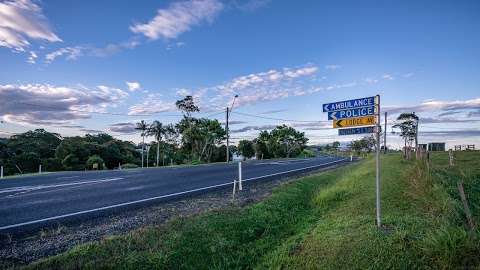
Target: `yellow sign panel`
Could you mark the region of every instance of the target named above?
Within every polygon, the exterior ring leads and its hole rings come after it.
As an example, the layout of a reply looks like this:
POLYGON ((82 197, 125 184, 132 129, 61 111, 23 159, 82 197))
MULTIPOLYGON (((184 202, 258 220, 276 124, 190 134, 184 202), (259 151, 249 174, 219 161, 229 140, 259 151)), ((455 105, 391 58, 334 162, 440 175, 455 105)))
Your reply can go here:
POLYGON ((348 127, 361 126, 372 125, 376 124, 375 116, 369 116, 365 117, 361 117, 351 118, 336 120, 333 121, 333 128, 339 128, 348 127))

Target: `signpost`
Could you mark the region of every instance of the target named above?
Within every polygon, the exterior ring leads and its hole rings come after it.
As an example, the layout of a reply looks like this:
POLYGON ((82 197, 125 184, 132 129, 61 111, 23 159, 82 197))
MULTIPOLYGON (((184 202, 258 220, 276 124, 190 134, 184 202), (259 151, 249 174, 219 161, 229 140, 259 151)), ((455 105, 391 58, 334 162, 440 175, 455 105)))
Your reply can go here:
POLYGON ((369 116, 365 117, 360 117, 345 119, 337 120, 333 121, 333 128, 339 128, 348 127, 359 126, 374 125, 375 123, 375 116, 369 116))
POLYGON ((338 135, 342 136, 343 135, 352 135, 361 134, 374 133, 374 128, 373 126, 371 127, 361 127, 357 128, 339 129, 338 131, 338 135))
POLYGON ((338 135, 350 135, 375 133, 376 137, 376 222, 378 227, 381 227, 380 188, 380 162, 379 158, 380 148, 380 135, 381 131, 380 124, 380 95, 369 97, 324 104, 322 105, 323 111, 328 113, 328 120, 333 120, 333 128, 355 127, 354 128, 338 129, 338 135))
POLYGON ((361 98, 359 99, 349 100, 331 103, 323 104, 323 112, 328 112, 342 110, 356 108, 361 107, 374 106, 375 104, 375 97, 373 96, 371 97, 361 98))
POLYGON ((328 112, 328 120, 334 120, 351 118, 358 117, 374 115, 376 114, 375 107, 376 106, 371 106, 367 107, 355 108, 351 109, 328 112))

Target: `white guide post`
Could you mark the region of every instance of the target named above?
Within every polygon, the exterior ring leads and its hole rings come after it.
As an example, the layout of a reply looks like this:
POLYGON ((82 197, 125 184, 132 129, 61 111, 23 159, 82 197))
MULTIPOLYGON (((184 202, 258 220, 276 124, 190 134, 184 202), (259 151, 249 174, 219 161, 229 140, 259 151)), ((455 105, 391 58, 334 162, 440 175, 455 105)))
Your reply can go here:
POLYGON ((238 174, 239 188, 240 192, 243 188, 242 185, 242 164, 241 160, 238 164, 238 174))
POLYGON ((3 172, 3 166, 0 166, 0 178, 3 178, 4 177, 3 172))
POLYGON ((39 168, 39 174, 43 173, 42 172, 42 166, 40 163, 39 168))
POLYGON ((235 178, 233 181, 233 187, 232 196, 232 200, 235 199, 236 185, 237 181, 235 178))

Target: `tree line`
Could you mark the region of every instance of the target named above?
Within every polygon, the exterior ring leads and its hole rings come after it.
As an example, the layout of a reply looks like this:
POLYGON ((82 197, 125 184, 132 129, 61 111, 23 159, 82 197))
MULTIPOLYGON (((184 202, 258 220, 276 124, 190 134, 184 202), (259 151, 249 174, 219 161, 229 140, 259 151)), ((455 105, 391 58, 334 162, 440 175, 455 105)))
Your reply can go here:
MULTIPOLYGON (((226 150, 225 142, 227 131, 217 119, 199 118, 193 117, 192 114, 199 111, 192 96, 187 96, 176 103, 178 109, 183 112, 183 118, 177 123, 165 124, 159 121, 148 123, 142 120, 135 125, 140 134, 142 142, 137 144, 117 139, 106 133, 90 134, 83 136, 63 137, 59 134, 45 131, 44 129, 38 129, 15 135, 7 139, 0 139, 0 165, 4 166, 4 171, 6 175, 37 172, 40 164, 45 171, 108 169, 144 166, 164 166, 174 164, 188 164, 218 162, 226 162, 226 150), (150 138, 154 139, 150 143, 146 142, 150 138)), ((281 125, 270 131, 262 131, 257 138, 250 140, 240 140, 238 146, 231 145, 229 151, 241 155, 246 158, 255 157, 259 159, 294 157, 306 154, 306 144, 308 140, 303 133, 285 125, 281 125)))

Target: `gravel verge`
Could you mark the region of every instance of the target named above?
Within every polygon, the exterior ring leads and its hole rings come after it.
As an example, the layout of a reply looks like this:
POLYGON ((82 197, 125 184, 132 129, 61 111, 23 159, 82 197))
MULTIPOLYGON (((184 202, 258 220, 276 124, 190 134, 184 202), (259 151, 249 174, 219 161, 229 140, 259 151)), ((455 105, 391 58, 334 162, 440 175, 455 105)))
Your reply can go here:
POLYGON ((14 235, 0 235, 0 269, 24 265, 42 258, 58 254, 68 250, 77 245, 98 240, 116 235, 120 235, 145 226, 157 226, 163 224, 172 218, 190 216, 213 210, 217 210, 234 206, 242 207, 249 204, 261 201, 271 195, 273 188, 298 179, 305 176, 341 166, 342 165, 335 165, 299 175, 266 181, 256 181, 244 183, 243 192, 237 193, 233 202, 231 187, 206 193, 193 195, 160 203, 154 205, 128 210, 118 214, 113 214, 83 221, 72 224, 58 224, 52 228, 40 230, 30 234, 18 236, 14 235))

